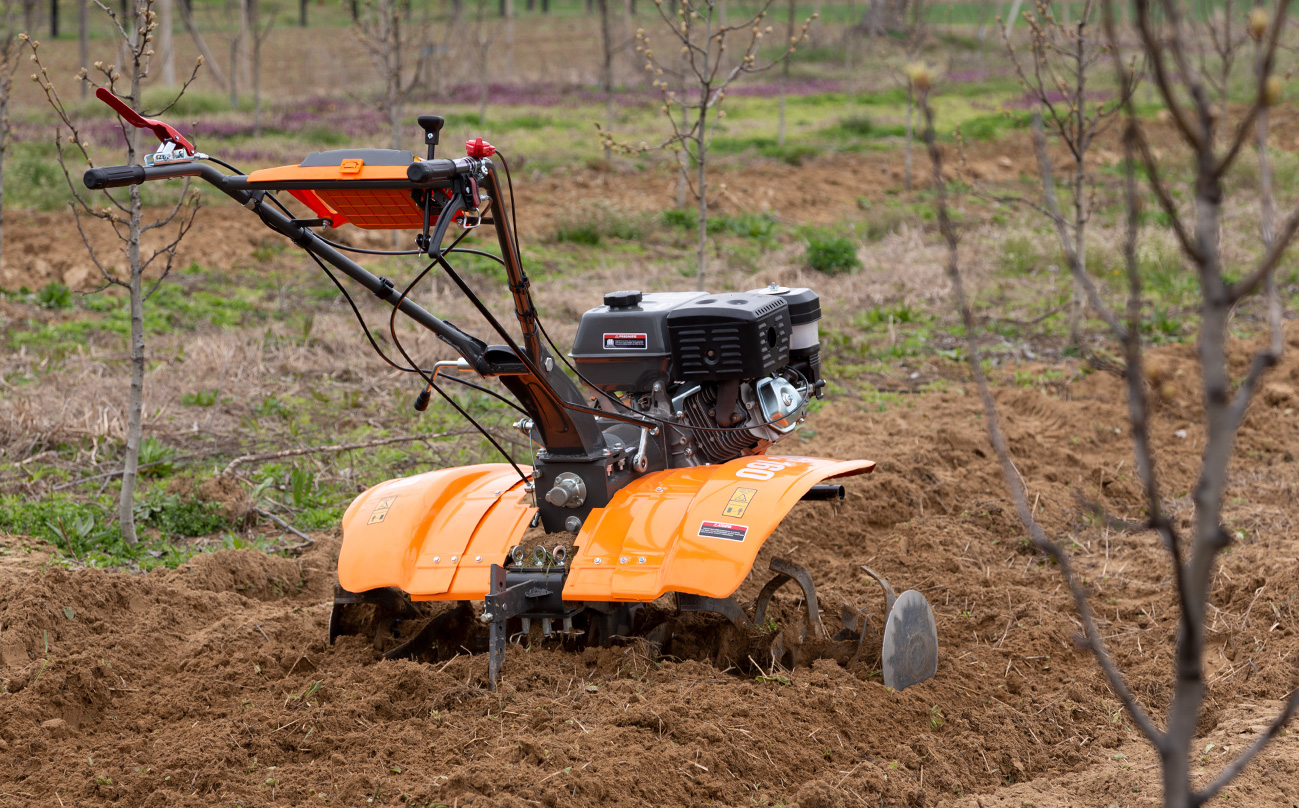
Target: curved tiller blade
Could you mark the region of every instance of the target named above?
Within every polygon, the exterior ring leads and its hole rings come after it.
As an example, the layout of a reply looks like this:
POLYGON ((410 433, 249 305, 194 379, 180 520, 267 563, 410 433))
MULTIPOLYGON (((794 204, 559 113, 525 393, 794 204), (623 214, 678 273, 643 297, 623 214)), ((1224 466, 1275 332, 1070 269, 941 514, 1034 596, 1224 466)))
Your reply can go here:
POLYGON ((882 664, 884 684, 896 691, 934 677, 936 672, 938 656, 938 640, 933 612, 925 598, 917 590, 907 590, 899 596, 887 615, 883 643, 882 664))

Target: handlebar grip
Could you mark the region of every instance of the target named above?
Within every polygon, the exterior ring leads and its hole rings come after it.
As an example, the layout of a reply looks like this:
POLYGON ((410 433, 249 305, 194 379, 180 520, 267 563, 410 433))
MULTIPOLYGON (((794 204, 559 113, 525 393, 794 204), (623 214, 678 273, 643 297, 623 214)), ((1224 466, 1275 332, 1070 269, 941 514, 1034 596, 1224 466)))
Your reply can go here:
POLYGON ((83 180, 86 187, 92 190, 120 187, 142 184, 146 178, 145 167, 137 165, 113 166, 98 168, 91 168, 85 172, 83 180))
POLYGON ((408 179, 414 183, 425 183, 449 179, 456 175, 458 169, 454 160, 442 158, 444 159, 425 160, 413 162, 408 166, 407 173, 408 179))

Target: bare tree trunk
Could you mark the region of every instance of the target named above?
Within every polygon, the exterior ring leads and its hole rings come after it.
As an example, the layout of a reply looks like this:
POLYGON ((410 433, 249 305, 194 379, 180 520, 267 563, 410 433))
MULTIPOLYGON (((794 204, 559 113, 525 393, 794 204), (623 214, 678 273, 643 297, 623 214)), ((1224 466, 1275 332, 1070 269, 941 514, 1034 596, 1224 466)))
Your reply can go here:
POLYGON ((914 96, 912 86, 908 81, 905 132, 904 179, 904 190, 912 191, 912 157, 914 134, 913 116, 914 106, 914 96))
POLYGON ((60 31, 59 18, 59 0, 50 0, 50 33, 51 39, 57 39, 60 31))
POLYGON ((309 0, 299 0, 299 26, 303 28, 308 27, 308 10, 309 0))
MULTIPOLYGON (((786 125, 787 85, 790 73, 791 58, 785 58, 781 67, 781 76, 779 84, 778 135, 778 145, 784 147, 786 139, 786 125)), ((789 0, 788 9, 786 39, 787 43, 793 40, 795 26, 796 6, 796 0, 789 0)))
MULTIPOLYGON (((698 207, 697 283, 696 288, 701 291, 705 290, 707 261, 707 221, 708 209, 706 189, 706 150, 708 146, 705 128, 701 122, 697 147, 696 186, 698 207)), ((701 116, 706 114, 706 110, 701 110, 701 116)))
POLYGON ((216 83, 223 89, 227 87, 226 78, 212 52, 196 27, 191 10, 187 2, 182 0, 180 7, 182 20, 187 30, 204 59, 204 65, 216 83))
MULTIPOLYGON (((605 95, 606 107, 606 129, 612 129, 614 121, 614 99, 612 22, 611 17, 610 0, 597 0, 599 10, 601 29, 602 61, 601 82, 605 95)), ((604 147, 605 160, 609 160, 612 156, 612 146, 607 140, 604 147)))
POLYGON ((164 86, 170 87, 175 86, 176 82, 175 60, 173 34, 173 0, 158 0, 158 23, 159 27, 158 46, 162 59, 161 82, 164 86))
POLYGON ((514 54, 514 23, 515 11, 514 0, 503 0, 504 11, 503 34, 505 57, 504 75, 513 77, 515 73, 514 54))
MULTIPOLYGON (((127 243, 127 256, 129 264, 130 346, 131 378, 127 418, 126 446, 118 507, 119 523, 124 542, 134 546, 138 540, 135 524, 133 506, 138 476, 139 456, 142 432, 143 391, 145 367, 145 352, 143 310, 144 295, 140 248, 142 210, 139 185, 132 185, 129 190, 129 227, 127 243)), ((127 165, 137 164, 141 129, 131 129, 128 136, 127 165)), ((140 79, 138 69, 132 77, 132 99, 140 98, 140 79)))
POLYGON ((485 127, 489 93, 488 59, 490 50, 490 42, 483 31, 482 26, 482 21, 480 18, 479 31, 479 125, 485 127))
MULTIPOLYGON (((88 70, 90 66, 89 53, 89 11, 88 7, 90 0, 77 0, 78 4, 78 56, 79 66, 88 70)), ((81 96, 83 100, 88 99, 90 92, 90 83, 83 81, 81 85, 81 96)))
POLYGON ((383 37, 387 45, 387 58, 388 74, 386 78, 386 95, 389 117, 391 141, 391 148, 400 150, 402 142, 402 123, 403 113, 401 80, 402 62, 401 54, 402 44, 394 4, 395 0, 380 0, 379 12, 383 17, 382 23, 383 37))
POLYGON ((239 99, 239 88, 241 81, 238 66, 238 49, 239 45, 238 36, 231 38, 230 47, 230 61, 231 71, 229 85, 229 100, 231 107, 237 107, 239 99))
POLYGON ((264 34, 261 28, 259 0, 248 0, 250 7, 250 17, 253 25, 252 70, 252 86, 254 106, 254 136, 258 138, 261 134, 262 118, 261 65, 262 48, 264 41, 264 34))
POLYGON ((4 163, 9 147, 10 123, 8 114, 10 98, 12 89, 12 79, 8 77, 0 77, 0 82, 3 82, 3 91, 0 95, 0 268, 3 264, 3 206, 4 184, 4 163))
MULTIPOLYGON (((687 195, 689 183, 688 166, 689 153, 686 149, 680 161, 680 170, 678 178, 677 196, 676 200, 677 208, 684 211, 688 205, 687 195)), ((681 64, 681 86, 680 95, 682 99, 681 108, 682 117, 681 132, 690 132, 690 109, 687 101, 687 94, 686 77, 688 69, 688 57, 683 53, 680 60, 681 64)), ((680 144, 684 150, 685 144, 680 144)))
POLYGON ((250 0, 236 0, 239 28, 237 38, 237 62, 232 62, 232 73, 235 72, 234 64, 237 64, 240 85, 246 88, 251 87, 252 82, 251 51, 249 46, 251 25, 250 20, 250 0))

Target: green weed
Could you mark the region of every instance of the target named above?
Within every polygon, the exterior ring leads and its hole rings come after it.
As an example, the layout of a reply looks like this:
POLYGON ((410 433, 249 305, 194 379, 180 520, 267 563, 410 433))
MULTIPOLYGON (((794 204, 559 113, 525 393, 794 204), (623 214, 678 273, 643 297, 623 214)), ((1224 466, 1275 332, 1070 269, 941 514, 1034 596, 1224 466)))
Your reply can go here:
POLYGON ((191 393, 187 393, 182 395, 181 401, 183 405, 188 406, 210 407, 214 405, 218 398, 218 390, 214 389, 205 389, 191 393))
POLYGON ((72 307, 72 295, 68 286, 60 282, 49 282, 39 293, 37 297, 38 304, 47 309, 67 309, 72 307))
POLYGON ((832 231, 815 230, 809 232, 806 237, 805 263, 812 269, 825 274, 834 275, 849 273, 860 267, 861 262, 857 255, 857 244, 855 240, 832 231))
POLYGON ((176 451, 154 436, 150 435, 143 438, 140 445, 139 452, 140 475, 151 477, 158 477, 170 475, 175 469, 174 459, 176 451))

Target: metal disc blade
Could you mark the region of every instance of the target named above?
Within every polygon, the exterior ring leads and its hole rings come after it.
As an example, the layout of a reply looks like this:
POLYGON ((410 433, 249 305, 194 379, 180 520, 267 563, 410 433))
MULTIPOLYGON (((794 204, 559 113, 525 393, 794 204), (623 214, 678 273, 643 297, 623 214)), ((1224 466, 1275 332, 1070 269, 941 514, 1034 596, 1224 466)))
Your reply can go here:
POLYGON ((938 640, 933 613, 925 598, 917 590, 908 590, 900 595, 887 617, 884 634, 882 661, 884 684, 896 691, 934 677, 936 672, 938 656, 938 640))

